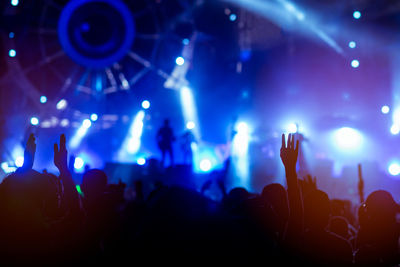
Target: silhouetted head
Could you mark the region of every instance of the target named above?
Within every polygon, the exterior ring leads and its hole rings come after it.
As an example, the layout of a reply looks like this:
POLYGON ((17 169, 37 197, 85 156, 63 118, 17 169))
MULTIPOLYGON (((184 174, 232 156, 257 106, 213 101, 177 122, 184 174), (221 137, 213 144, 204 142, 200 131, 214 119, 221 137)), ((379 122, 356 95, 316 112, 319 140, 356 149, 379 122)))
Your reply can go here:
POLYGON ((277 183, 266 185, 263 189, 261 196, 265 204, 271 205, 274 210, 276 213, 280 218, 281 219, 286 221, 288 219, 289 213, 287 194, 286 190, 282 185, 277 183))
POLYGON ((379 223, 385 222, 388 223, 395 223, 396 217, 396 213, 400 211, 399 206, 394 200, 392 196, 389 192, 382 190, 378 190, 371 193, 367 198, 363 206, 362 207, 365 214, 361 214, 366 218, 361 218, 367 220, 373 223, 375 221, 379 221, 379 223))
POLYGON ((164 123, 165 126, 169 126, 170 122, 170 120, 169 119, 165 119, 164 122, 164 123))
POLYGON ((306 228, 314 230, 322 230, 328 225, 330 213, 330 201, 328 195, 324 192, 320 190, 315 190, 306 195, 304 199, 304 212, 305 224, 306 228))
POLYGON ((348 224, 347 220, 343 217, 337 216, 335 216, 330 219, 329 228, 330 231, 346 239, 348 238, 348 224))
POLYGON ((84 173, 82 181, 82 190, 84 194, 85 198, 96 198, 103 194, 106 191, 107 187, 107 178, 106 174, 102 171, 98 169, 92 169, 84 173))

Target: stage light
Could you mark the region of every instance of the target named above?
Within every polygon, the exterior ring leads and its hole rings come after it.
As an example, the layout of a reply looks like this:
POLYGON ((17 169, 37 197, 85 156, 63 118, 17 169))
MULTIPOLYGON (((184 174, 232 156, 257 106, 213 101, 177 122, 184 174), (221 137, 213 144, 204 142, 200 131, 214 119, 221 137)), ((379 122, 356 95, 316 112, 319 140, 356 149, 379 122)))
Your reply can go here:
POLYGON ((356 47, 356 42, 352 41, 350 41, 348 45, 350 49, 351 47, 352 49, 356 47))
POLYGON ((18 167, 22 167, 24 162, 24 157, 20 156, 19 156, 15 159, 15 165, 18 167))
POLYGON ((184 64, 185 62, 184 58, 182 57, 177 57, 175 63, 176 61, 176 64, 180 66, 184 64))
POLYGON ((150 102, 148 100, 144 100, 141 105, 143 109, 149 109, 150 105, 150 102))
POLYGON ((388 168, 388 172, 393 176, 396 176, 400 174, 400 165, 398 163, 394 162, 395 163, 391 163, 388 168))
POLYGON ((143 166, 144 164, 145 166, 146 160, 145 158, 138 158, 137 160, 137 164, 143 166))
POLYGON ((188 45, 189 43, 189 39, 186 38, 182 40, 183 45, 188 45))
POLYGON ((399 134, 400 130, 400 127, 398 125, 394 124, 393 124, 390 129, 391 134, 395 135, 399 134))
POLYGON ((203 172, 207 172, 211 170, 212 166, 212 164, 210 160, 208 159, 202 159, 200 162, 200 170, 203 172))
POLYGON ((359 148, 362 142, 362 136, 359 131, 356 130, 352 128, 346 127, 345 127, 338 129, 335 133, 335 141, 339 148, 344 149, 355 149, 359 148))
POLYGON ((187 129, 191 130, 195 128, 195 123, 193 121, 189 121, 188 123, 187 121, 186 127, 187 129))
POLYGON ((131 126, 127 137, 126 140, 123 145, 129 154, 133 154, 137 152, 140 149, 142 132, 143 132, 143 121, 145 116, 145 112, 142 110, 140 110, 135 117, 131 126))
POLYGON ((30 120, 30 122, 31 124, 36 126, 37 125, 39 124, 39 119, 36 117, 32 117, 30 120))
POLYGON ((188 122, 192 122, 195 124, 195 128, 193 129, 193 133, 195 137, 196 141, 201 139, 200 133, 200 129, 197 116, 196 105, 192 91, 189 87, 182 87, 180 90, 180 99, 182 107, 183 115, 185 123, 186 125, 188 122))
POLYGON ((351 66, 354 68, 358 68, 360 64, 358 60, 356 59, 355 59, 351 61, 351 66))
POLYGON ((74 162, 74 166, 75 170, 79 170, 83 168, 84 164, 84 162, 82 158, 78 157, 76 157, 74 162))
POLYGON ((381 111, 383 114, 387 114, 391 111, 390 110, 389 106, 385 105, 383 106, 382 106, 381 111))
POLYGON ((360 19, 361 17, 361 12, 359 11, 354 11, 353 14, 353 18, 356 19, 360 19))
POLYGON ((89 119, 85 119, 82 124, 82 125, 84 128, 88 128, 91 127, 92 123, 89 119))
POLYGON ((96 121, 97 121, 98 117, 98 115, 94 113, 92 114, 91 114, 90 118, 93 122, 96 121))
POLYGON ((65 99, 61 99, 56 105, 56 107, 58 110, 62 110, 66 108, 67 106, 67 101, 65 99))
POLYGON ((63 119, 60 121, 60 125, 63 127, 67 127, 69 124, 69 120, 67 119, 63 119))
POLYGON ((43 96, 40 97, 40 103, 44 104, 45 103, 47 102, 47 97, 43 95, 43 96))
POLYGON ((13 6, 17 6, 19 4, 19 0, 11 0, 11 5, 13 6))
POLYGON ((85 119, 75 134, 71 139, 69 145, 72 149, 73 149, 77 148, 80 144, 83 138, 86 134, 89 128, 91 127, 92 123, 89 119, 85 119))
POLYGON ((11 39, 15 37, 15 36, 14 32, 10 32, 9 35, 10 40, 11 39))
POLYGON ((232 15, 231 13, 229 17, 230 21, 234 22, 232 21, 235 21, 237 19, 237 15, 232 13, 232 15))
POLYGON ((13 57, 12 58, 16 56, 16 50, 12 49, 10 49, 9 52, 9 57, 13 57))
POLYGON ((294 123, 290 123, 287 128, 288 133, 296 133, 298 130, 297 125, 294 123))

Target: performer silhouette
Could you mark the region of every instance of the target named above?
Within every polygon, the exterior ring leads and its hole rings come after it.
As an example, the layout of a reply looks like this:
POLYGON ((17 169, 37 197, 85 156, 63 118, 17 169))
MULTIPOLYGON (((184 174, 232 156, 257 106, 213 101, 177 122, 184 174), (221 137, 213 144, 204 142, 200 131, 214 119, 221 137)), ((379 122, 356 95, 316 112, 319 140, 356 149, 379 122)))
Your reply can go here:
POLYGON ((191 130, 186 130, 181 137, 181 148, 183 156, 183 163, 191 165, 193 160, 192 145, 193 142, 197 143, 195 139, 194 135, 191 130))
POLYGON ((172 145, 175 140, 175 135, 174 137, 173 131, 170 125, 169 119, 165 119, 164 122, 163 126, 158 130, 157 135, 157 143, 162 155, 161 164, 164 168, 165 162, 166 154, 168 154, 170 162, 170 166, 174 165, 174 161, 173 150, 172 145))

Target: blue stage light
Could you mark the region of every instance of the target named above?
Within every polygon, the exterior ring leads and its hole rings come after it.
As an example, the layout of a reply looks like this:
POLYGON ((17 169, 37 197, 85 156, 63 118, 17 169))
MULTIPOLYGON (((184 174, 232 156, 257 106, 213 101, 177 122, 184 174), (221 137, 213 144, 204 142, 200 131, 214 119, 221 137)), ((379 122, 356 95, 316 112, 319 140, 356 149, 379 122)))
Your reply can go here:
POLYGON ((186 127, 187 129, 191 130, 195 128, 195 123, 193 121, 189 121, 188 123, 187 121, 186 127))
POLYGON ((353 14, 353 18, 356 19, 360 19, 361 17, 361 12, 359 11, 354 11, 353 14))
POLYGON ((396 162, 391 163, 388 167, 388 171, 392 176, 396 176, 400 174, 400 165, 396 162))
POLYGON ((74 163, 74 168, 77 170, 79 170, 83 168, 84 164, 84 162, 82 158, 78 157, 76 157, 74 163))
POLYGON ((9 52, 9 57, 11 57, 12 58, 16 56, 16 50, 12 49, 10 49, 9 52))
POLYGON ((200 170, 203 172, 207 172, 211 170, 212 166, 212 164, 210 160, 208 159, 202 159, 200 162, 200 170))
POLYGON ((234 22, 232 21, 235 21, 237 19, 237 15, 232 13, 232 15, 231 13, 229 17, 230 21, 234 22))
POLYGON ((289 133, 296 133, 298 130, 297 125, 294 123, 290 123, 287 127, 288 134, 289 133))
POLYGON ((184 45, 188 45, 189 43, 189 39, 186 38, 182 40, 182 42, 184 45))
POLYGON ((176 64, 180 66, 184 64, 185 63, 185 59, 182 57, 177 57, 175 63, 176 61, 176 64))
POLYGON ((351 61, 351 66, 354 68, 358 68, 360 64, 358 60, 356 59, 355 59, 351 61))
POLYGON ((144 100, 141 105, 143 109, 149 109, 150 105, 150 102, 148 100, 144 100))
POLYGON ((352 41, 350 41, 348 45, 350 49, 351 47, 352 49, 356 47, 356 42, 352 41))
POLYGON ((36 126, 37 125, 39 124, 39 119, 36 117, 32 117, 30 120, 30 122, 31 124, 36 126))
POLYGON ((96 121, 97 121, 98 117, 98 115, 94 113, 92 114, 91 114, 90 118, 93 122, 96 121))
POLYGON ((11 5, 14 6, 18 6, 19 2, 19 0, 11 0, 11 5))
POLYGON ((15 36, 14 32, 10 32, 9 35, 10 40, 11 39, 15 37, 15 36))
POLYGON ((43 96, 40 97, 40 102, 44 104, 45 103, 47 102, 47 97, 43 95, 43 96))
POLYGON ((58 110, 62 110, 66 108, 67 106, 67 101, 65 99, 61 99, 56 105, 56 107, 58 110))
POLYGON ((395 135, 399 134, 400 130, 400 128, 397 124, 393 124, 390 129, 391 134, 395 135))
POLYGON ((141 157, 142 158, 138 158, 137 160, 137 164, 143 166, 141 165, 145 165, 146 161, 146 159, 141 157))
POLYGON ((24 157, 20 156, 18 156, 15 160, 15 166, 20 167, 22 167, 24 162, 24 157))
POLYGON ((338 147, 342 149, 359 149, 362 143, 362 136, 360 132, 352 128, 346 127, 345 127, 338 129, 335 133, 335 141, 338 147))
POLYGON ((391 111, 390 110, 389 106, 385 105, 383 106, 382 106, 381 111, 383 114, 387 114, 391 111))

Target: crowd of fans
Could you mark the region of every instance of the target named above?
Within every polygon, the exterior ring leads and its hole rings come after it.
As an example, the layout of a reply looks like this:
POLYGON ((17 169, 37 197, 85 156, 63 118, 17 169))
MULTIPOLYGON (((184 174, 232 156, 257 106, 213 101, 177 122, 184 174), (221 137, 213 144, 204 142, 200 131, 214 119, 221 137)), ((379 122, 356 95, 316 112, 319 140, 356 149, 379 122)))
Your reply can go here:
POLYGON ((114 264, 183 264, 214 263, 284 265, 288 264, 327 265, 371 265, 393 266, 399 264, 399 228, 396 218, 399 208, 390 193, 380 190, 372 192, 364 201, 362 176, 359 181, 360 204, 355 205, 345 200, 330 200, 325 192, 318 190, 315 178, 298 179, 296 169, 299 146, 294 136, 289 134, 288 139, 283 134, 280 154, 286 173, 286 188, 280 184, 270 184, 265 186, 261 194, 254 194, 242 188, 235 188, 226 193, 223 178, 217 181, 223 196, 222 201, 217 202, 204 196, 203 192, 176 186, 164 186, 161 180, 155 184, 155 189, 146 196, 143 192, 143 182, 137 181, 134 185, 134 199, 124 199, 124 191, 129 190, 125 184, 110 185, 106 175, 102 170, 94 169, 87 170, 83 175, 80 194, 77 190, 68 167, 65 135, 61 135, 59 144, 54 144, 54 163, 59 171, 59 176, 45 172, 40 173, 32 169, 36 150, 35 137, 31 134, 26 146, 23 166, 14 173, 7 176, 0 185, 0 262, 11 265, 30 264, 53 265, 114 264))

